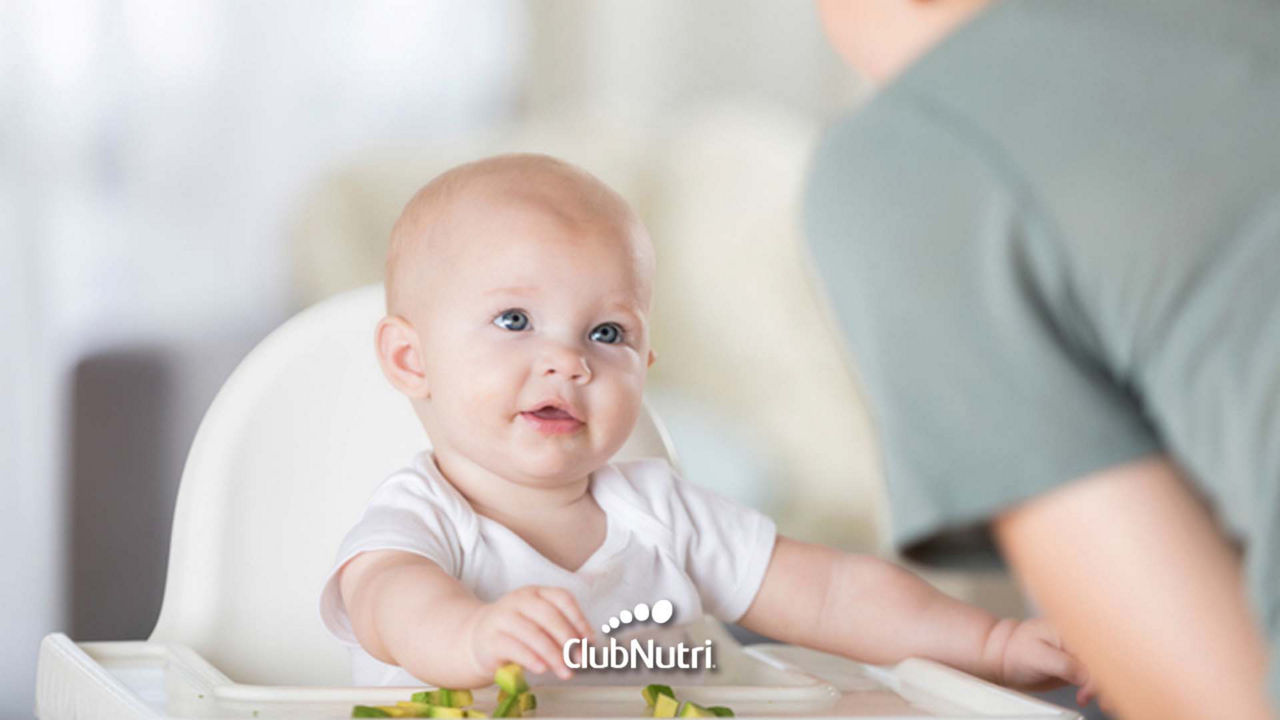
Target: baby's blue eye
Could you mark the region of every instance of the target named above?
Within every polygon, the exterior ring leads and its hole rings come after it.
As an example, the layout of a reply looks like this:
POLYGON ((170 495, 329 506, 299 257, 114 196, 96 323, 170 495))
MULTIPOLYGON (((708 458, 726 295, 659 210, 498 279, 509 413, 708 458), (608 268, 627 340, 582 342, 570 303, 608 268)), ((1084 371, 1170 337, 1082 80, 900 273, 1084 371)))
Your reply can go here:
POLYGON ((493 319, 493 323, 499 327, 512 331, 522 331, 528 328, 530 324, 529 318, 525 312, 520 310, 508 310, 503 312, 493 319))
POLYGON ((607 344, 616 344, 622 341, 624 333, 623 329, 615 323, 611 322, 607 322, 593 328, 590 334, 590 340, 607 344))

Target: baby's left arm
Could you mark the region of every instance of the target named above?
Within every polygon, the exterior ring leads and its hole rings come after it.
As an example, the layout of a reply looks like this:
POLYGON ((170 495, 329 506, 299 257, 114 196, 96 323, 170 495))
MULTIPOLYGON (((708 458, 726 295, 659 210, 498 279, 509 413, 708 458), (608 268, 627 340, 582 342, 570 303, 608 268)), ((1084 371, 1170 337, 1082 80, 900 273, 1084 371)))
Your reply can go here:
POLYGON ((1064 650, 1055 631, 1043 620, 998 619, 985 611, 945 595, 905 569, 875 557, 855 555, 779 536, 761 587, 747 613, 738 621, 742 626, 775 639, 844 655, 865 663, 890 664, 912 656, 935 660, 997 683, 1028 689, 1052 688, 1064 681, 1083 686, 1076 699, 1083 704, 1094 694, 1084 668, 1064 650))

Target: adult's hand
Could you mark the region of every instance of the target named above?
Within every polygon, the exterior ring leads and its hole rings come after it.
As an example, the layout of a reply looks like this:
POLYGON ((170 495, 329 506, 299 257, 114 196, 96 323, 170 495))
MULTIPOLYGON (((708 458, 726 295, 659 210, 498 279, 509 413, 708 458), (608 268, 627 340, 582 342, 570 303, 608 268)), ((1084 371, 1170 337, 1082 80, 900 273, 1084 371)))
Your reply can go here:
POLYGON ((1115 467, 1080 479, 1005 512, 995 522, 996 539, 1021 582, 1061 632, 1068 646, 1086 664, 1109 706, 1127 720, 1223 717, 1237 720, 1273 718, 1265 692, 1266 654, 1259 627, 1245 596, 1239 557, 1169 458, 1159 456, 1115 467))

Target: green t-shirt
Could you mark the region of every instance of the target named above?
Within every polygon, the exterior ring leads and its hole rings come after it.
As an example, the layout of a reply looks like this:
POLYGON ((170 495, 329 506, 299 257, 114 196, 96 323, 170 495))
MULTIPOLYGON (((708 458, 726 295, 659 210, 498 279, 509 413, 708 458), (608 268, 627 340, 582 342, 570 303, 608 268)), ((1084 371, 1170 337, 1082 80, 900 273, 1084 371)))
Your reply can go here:
POLYGON ((880 434, 896 544, 923 561, 991 556, 987 521, 1000 510, 1083 475, 1160 451, 1172 455, 1212 504, 1224 525, 1245 547, 1249 592, 1272 644, 1271 689, 1280 704, 1276 652, 1280 642, 1280 161, 1280 7, 1266 2, 1179 0, 1041 0, 998 2, 944 40, 855 114, 831 129, 816 155, 806 199, 806 226, 815 265, 851 349, 880 434))

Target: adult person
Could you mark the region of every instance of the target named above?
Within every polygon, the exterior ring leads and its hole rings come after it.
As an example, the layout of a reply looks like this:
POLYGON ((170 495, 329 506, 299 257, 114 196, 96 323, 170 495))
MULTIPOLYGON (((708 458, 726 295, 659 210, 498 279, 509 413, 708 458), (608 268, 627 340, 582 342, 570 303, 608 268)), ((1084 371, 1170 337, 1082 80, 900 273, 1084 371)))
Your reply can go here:
POLYGON ((1272 718, 1280 700, 1280 385, 1280 6, 1252 0, 818 0, 827 37, 847 63, 878 87, 868 105, 831 129, 816 154, 806 198, 806 228, 817 269, 854 355, 881 437, 896 542, 910 558, 945 560, 999 551, 1099 684, 1103 699, 1124 718, 1272 718))

